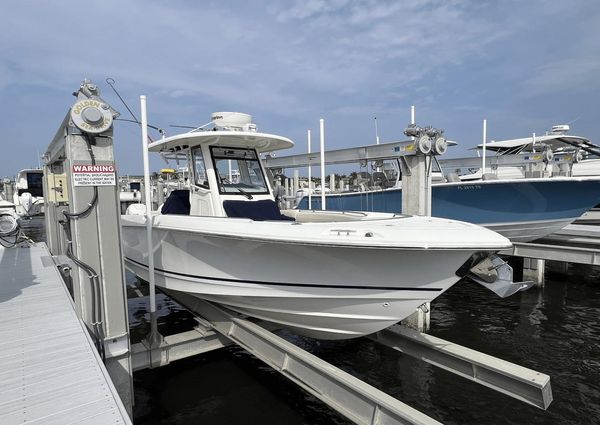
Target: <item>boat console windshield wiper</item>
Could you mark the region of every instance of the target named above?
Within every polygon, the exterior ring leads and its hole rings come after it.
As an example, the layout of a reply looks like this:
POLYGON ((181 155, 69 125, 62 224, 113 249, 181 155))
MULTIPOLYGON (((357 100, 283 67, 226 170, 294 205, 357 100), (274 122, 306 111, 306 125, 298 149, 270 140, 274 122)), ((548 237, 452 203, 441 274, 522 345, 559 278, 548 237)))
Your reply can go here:
POLYGON ((221 177, 220 179, 222 183, 226 183, 237 190, 248 199, 250 200, 253 199, 253 196, 249 193, 245 191, 239 187, 234 185, 231 181, 226 178, 221 177))

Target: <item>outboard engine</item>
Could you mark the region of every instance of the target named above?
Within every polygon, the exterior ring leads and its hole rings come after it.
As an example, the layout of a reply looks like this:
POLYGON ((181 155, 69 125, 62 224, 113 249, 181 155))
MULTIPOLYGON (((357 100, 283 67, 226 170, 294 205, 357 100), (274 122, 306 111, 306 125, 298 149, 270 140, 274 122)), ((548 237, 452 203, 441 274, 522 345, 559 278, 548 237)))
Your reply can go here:
POLYGON ((25 216, 29 216, 32 207, 34 202, 33 200, 33 196, 28 192, 23 192, 19 197, 21 207, 22 206, 24 213, 25 216))

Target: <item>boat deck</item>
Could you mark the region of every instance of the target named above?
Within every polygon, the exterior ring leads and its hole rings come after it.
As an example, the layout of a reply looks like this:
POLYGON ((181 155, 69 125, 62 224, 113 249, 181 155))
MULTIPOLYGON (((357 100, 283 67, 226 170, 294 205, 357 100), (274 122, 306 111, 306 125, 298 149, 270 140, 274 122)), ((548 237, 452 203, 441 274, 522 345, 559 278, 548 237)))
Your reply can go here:
POLYGON ((83 323, 78 319, 69 295, 45 244, 37 244, 31 247, 7 248, 0 247, 0 424, 132 424, 83 323))

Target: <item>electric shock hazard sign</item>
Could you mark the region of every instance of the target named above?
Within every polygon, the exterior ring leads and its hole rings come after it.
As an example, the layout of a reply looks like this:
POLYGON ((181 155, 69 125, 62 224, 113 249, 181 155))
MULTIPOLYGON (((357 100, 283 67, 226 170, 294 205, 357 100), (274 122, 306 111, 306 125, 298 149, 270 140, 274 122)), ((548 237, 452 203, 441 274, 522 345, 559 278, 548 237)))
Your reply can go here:
POLYGON ((112 186, 116 185, 116 174, 114 165, 72 165, 72 171, 74 186, 112 186))

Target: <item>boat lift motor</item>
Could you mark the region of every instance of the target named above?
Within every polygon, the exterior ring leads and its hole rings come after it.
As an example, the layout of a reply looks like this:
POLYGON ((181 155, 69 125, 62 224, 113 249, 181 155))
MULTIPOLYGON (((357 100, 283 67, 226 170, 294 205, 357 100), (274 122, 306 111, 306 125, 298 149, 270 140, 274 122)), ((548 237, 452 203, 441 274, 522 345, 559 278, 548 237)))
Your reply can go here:
POLYGON ((405 129, 404 134, 414 139, 414 148, 415 155, 400 156, 400 164, 402 176, 402 214, 418 215, 425 216, 431 216, 431 179, 432 167, 431 165, 435 155, 441 155, 445 153, 447 149, 447 142, 443 135, 444 131, 430 126, 426 127, 420 127, 415 124, 411 124, 405 129))

